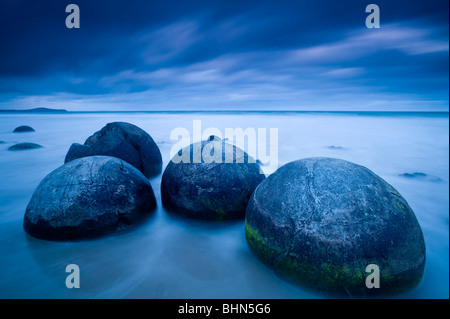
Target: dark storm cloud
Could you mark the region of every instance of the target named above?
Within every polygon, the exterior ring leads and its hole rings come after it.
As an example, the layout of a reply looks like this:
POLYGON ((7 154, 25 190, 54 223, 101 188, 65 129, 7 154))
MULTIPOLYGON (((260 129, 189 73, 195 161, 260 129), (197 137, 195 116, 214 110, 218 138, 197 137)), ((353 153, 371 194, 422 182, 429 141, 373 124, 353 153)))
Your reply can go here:
POLYGON ((340 1, 97 1, 74 0, 81 10, 81 29, 66 29, 65 1, 18 1, 8 0, 1 3, 0 24, 2 49, 0 53, 0 108, 65 105, 70 109, 131 109, 166 108, 229 108, 259 108, 358 108, 384 107, 448 109, 448 1, 375 1, 381 8, 381 29, 365 28, 365 6, 370 3, 358 0, 340 1))

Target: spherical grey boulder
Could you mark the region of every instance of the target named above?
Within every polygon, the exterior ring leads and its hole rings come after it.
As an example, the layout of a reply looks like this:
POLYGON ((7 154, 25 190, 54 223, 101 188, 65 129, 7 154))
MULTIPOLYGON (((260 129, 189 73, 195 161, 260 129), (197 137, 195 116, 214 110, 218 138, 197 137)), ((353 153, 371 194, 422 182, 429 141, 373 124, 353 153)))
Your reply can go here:
POLYGON ((139 170, 147 177, 153 177, 161 173, 162 169, 162 157, 158 147, 149 134, 140 128, 132 124, 124 122, 113 122, 108 124, 99 131, 95 133, 87 139, 83 145, 76 143, 72 144, 65 158, 65 163, 75 159, 88 156, 101 155, 117 157, 124 160, 134 166, 139 170))
POLYGON ((25 143, 20 143, 13 145, 8 148, 8 150, 13 151, 17 151, 33 149, 41 148, 44 147, 40 145, 35 143, 23 142, 25 143))
POLYGON ((93 237, 125 228, 135 223, 152 211, 156 206, 156 200, 151 186, 147 178, 133 166, 115 157, 98 156, 84 157, 70 162, 59 167, 44 178, 35 191, 26 209, 23 225, 25 230, 31 235, 38 238, 53 240, 68 240, 93 237))
POLYGON ((13 133, 32 132, 36 131, 32 128, 32 127, 24 125, 21 126, 17 127, 13 130, 13 133))
POLYGON ((327 158, 308 158, 289 163, 281 167, 258 186, 249 201, 246 212, 245 232, 248 245, 255 254, 278 274, 304 286, 328 293, 359 295, 385 294, 400 293, 413 288, 421 281, 425 263, 425 244, 421 228, 411 208, 402 196, 389 184, 366 168, 343 160, 327 158), (378 265, 380 272, 380 288, 368 288, 365 283, 369 274, 365 268, 371 264, 378 265))
POLYGON ((168 164, 162 176, 161 189, 162 204, 169 210, 191 218, 209 220, 221 220, 240 219, 244 218, 247 202, 256 187, 265 177, 259 166, 247 153, 233 145, 224 142, 215 136, 205 141, 195 143, 179 151, 168 164))

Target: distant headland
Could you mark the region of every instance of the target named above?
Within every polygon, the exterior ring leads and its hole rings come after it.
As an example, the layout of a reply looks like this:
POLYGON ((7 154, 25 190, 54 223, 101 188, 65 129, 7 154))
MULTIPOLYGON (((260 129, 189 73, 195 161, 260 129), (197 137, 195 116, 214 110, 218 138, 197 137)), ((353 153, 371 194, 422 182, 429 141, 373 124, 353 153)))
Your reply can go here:
POLYGON ((67 113, 68 111, 64 109, 55 109, 40 107, 42 108, 37 108, 21 110, 12 109, 6 110, 0 110, 0 113, 67 113))

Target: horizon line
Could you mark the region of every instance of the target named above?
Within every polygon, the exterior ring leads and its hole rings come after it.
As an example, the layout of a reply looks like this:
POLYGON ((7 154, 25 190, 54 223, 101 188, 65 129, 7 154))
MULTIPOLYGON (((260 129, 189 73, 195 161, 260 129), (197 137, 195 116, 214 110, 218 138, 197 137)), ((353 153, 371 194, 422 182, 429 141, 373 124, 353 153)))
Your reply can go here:
POLYGON ((246 109, 240 110, 236 109, 232 110, 223 110, 219 109, 213 110, 198 109, 186 110, 112 110, 70 110, 62 109, 40 108, 34 108, 30 109, 10 109, 0 110, 0 113, 237 113, 235 112, 244 113, 431 113, 449 113, 449 110, 371 110, 274 110, 270 109, 262 110, 250 110, 246 109))

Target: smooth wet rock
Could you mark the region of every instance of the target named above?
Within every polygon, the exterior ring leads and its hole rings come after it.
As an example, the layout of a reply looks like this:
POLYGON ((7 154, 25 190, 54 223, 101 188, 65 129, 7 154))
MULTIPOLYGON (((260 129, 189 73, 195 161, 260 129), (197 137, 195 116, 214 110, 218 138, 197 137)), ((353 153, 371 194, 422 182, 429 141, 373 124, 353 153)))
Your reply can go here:
POLYGON ((191 218, 209 220, 243 219, 247 203, 255 188, 265 177, 257 163, 242 150, 213 136, 206 141, 195 143, 179 151, 168 164, 162 176, 161 190, 162 202, 167 209, 174 212, 191 218))
POLYGON ((40 145, 35 143, 23 142, 25 143, 20 143, 13 145, 8 148, 8 150, 13 151, 29 150, 32 149, 42 148, 43 146, 40 145))
POLYGON ((134 167, 126 162, 115 157, 99 156, 92 156, 74 160, 61 166, 46 176, 41 182, 35 191, 26 209, 23 225, 25 230, 34 237, 51 240, 68 240, 94 237, 126 228, 136 223, 156 208, 156 200, 151 185, 146 177, 134 167))
POLYGON ((124 160, 132 165, 142 172, 147 177, 153 177, 161 173, 162 169, 162 157, 158 147, 150 135, 140 128, 132 124, 124 122, 113 122, 108 124, 99 131, 95 133, 87 139, 83 145, 76 143, 72 144, 65 158, 66 163, 78 158, 97 155, 113 156, 124 160))
POLYGON ((425 263, 425 243, 421 228, 412 210, 404 198, 389 184, 366 168, 344 160, 325 158, 309 158, 289 163, 281 167, 258 186, 247 205, 245 231, 249 247, 260 259, 278 274, 303 286, 327 293, 357 295, 388 294, 404 292, 413 288, 421 281, 425 263), (367 288, 365 282, 367 276, 366 267, 370 264, 377 264, 380 270, 380 288, 367 288))
POLYGON ((13 130, 13 133, 18 133, 29 132, 33 132, 35 131, 32 127, 24 125, 17 127, 13 130))

